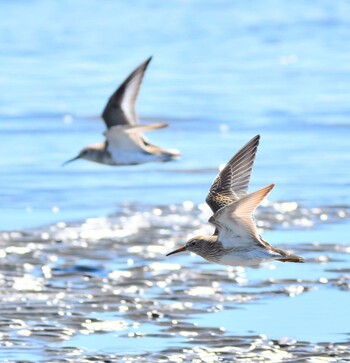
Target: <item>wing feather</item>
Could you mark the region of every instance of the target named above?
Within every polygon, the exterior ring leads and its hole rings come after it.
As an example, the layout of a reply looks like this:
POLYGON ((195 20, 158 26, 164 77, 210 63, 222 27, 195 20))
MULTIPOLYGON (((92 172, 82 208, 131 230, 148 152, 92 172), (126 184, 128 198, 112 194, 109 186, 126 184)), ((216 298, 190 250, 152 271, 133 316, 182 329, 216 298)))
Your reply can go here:
POLYGON ((169 125, 162 123, 154 123, 152 124, 138 125, 127 128, 125 130, 126 133, 139 133, 144 132, 151 131, 163 128, 165 128, 169 125))
POLYGON ((248 184, 249 184, 251 173, 260 139, 259 134, 253 138, 232 157, 231 159, 217 176, 214 181, 205 200, 214 213, 223 207, 230 204, 247 195, 248 184))
POLYGON ((113 94, 110 98, 102 114, 102 117, 106 124, 107 128, 118 125, 137 125, 137 119, 135 109, 135 102, 147 67, 152 58, 150 57, 132 72, 113 94))
POLYGON ((253 213, 257 207, 267 194, 271 191, 275 184, 271 184, 263 188, 242 198, 241 199, 226 206, 217 211, 209 220, 209 222, 215 225, 218 230, 218 240, 222 243, 225 248, 235 248, 239 247, 248 249, 250 244, 263 244, 257 230, 253 217, 253 213))
POLYGON ((134 132, 132 133, 128 132, 130 126, 117 125, 110 128, 104 133, 107 139, 108 151, 112 153, 112 154, 117 151, 122 152, 129 152, 138 151, 139 149, 143 149, 144 145, 142 139, 139 134, 140 133, 134 132))

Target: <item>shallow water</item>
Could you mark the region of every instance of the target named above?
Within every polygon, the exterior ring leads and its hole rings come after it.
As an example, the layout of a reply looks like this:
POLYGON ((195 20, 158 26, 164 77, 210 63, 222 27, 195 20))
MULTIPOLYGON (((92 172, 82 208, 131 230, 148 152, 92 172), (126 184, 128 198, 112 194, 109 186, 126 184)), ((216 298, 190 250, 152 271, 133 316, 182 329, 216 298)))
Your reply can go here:
POLYGON ((349 37, 350 10, 347 2, 276 2, 182 1, 161 4, 157 1, 128 3, 89 1, 87 6, 81 1, 0 2, 0 85, 3 92, 0 99, 1 167, 0 255, 2 260, 0 268, 1 309, 0 360, 6 362, 138 362, 301 361, 346 362, 350 357, 349 330, 350 249, 349 232, 350 201, 349 192, 349 37), (277 185, 256 216, 265 238, 274 245, 306 257, 306 264, 269 263, 257 268, 229 268, 210 264, 193 255, 185 254, 166 258, 165 254, 183 243, 192 235, 212 231, 207 221, 210 214, 203 201, 220 164, 224 163, 245 143, 259 132, 262 136, 252 177, 250 191, 273 182, 277 185), (143 120, 167 120, 169 128, 148 134, 154 144, 180 149, 184 155, 178 162, 114 168, 81 161, 62 167, 62 162, 74 156, 83 146, 102 140, 103 125, 98 116, 117 84, 150 54, 154 56, 146 75, 137 105, 143 120))

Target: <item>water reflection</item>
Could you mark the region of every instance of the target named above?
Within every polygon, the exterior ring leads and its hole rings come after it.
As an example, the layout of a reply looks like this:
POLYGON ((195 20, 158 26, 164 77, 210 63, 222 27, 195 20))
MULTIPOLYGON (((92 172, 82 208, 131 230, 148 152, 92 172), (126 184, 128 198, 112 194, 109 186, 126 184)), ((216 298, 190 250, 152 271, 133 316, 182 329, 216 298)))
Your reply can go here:
MULTIPOLYGON (((337 341, 346 339, 347 324, 338 312, 349 306, 342 291, 349 290, 348 264, 350 259, 349 246, 321 242, 316 245, 310 241, 286 247, 306 256, 307 263, 299 270, 275 262, 258 269, 228 268, 209 264, 194 256, 178 257, 176 262, 168 262, 165 255, 169 245, 175 244, 191 233, 194 225, 199 229, 209 228, 206 221, 209 212, 198 205, 181 205, 146 209, 128 205, 118 214, 107 217, 89 219, 78 224, 60 223, 37 230, 22 232, 4 232, 1 236, 2 265, 1 269, 3 346, 20 348, 30 355, 45 341, 50 342, 50 351, 69 359, 71 349, 79 359, 90 359, 100 351, 104 359, 120 357, 115 353, 133 347, 130 359, 147 361, 147 345, 152 344, 155 361, 163 355, 173 355, 175 359, 211 359, 224 358, 233 355, 250 360, 259 350, 267 362, 293 357, 298 346, 298 357, 308 356, 316 348, 322 357, 325 347, 316 345, 318 341, 337 341), (323 309, 329 309, 329 299, 339 299, 335 314, 322 314, 323 309), (292 318, 281 321, 275 313, 284 311, 292 318), (277 342, 255 334, 263 331, 268 336, 281 338, 277 342), (139 342, 136 348, 131 341, 136 338, 139 342), (323 325, 337 328, 324 330, 323 325), (139 228, 132 228, 136 219, 139 228), (298 321, 304 326, 301 332, 298 321), (182 228, 173 229, 176 224, 182 228)), ((301 216, 316 227, 326 222, 318 217, 326 214, 329 225, 341 230, 343 216, 349 216, 348 208, 307 208, 300 204, 271 203, 261 208, 260 221, 274 233, 304 234, 309 225, 296 222, 301 216), (287 207, 289 213, 275 214, 287 207), (280 229, 286 222, 289 227, 280 229)), ((338 344, 333 344, 330 351, 339 353, 338 344)), ((2 359, 8 354, 5 348, 2 359)))

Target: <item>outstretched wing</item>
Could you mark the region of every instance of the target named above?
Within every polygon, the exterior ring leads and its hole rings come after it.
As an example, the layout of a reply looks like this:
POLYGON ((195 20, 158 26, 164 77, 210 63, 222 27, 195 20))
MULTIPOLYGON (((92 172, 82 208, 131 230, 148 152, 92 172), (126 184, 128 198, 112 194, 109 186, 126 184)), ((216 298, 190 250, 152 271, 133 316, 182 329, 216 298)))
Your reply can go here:
POLYGON ((218 240, 223 244, 224 248, 245 248, 249 249, 250 244, 258 244, 266 246, 259 235, 253 219, 253 213, 257 207, 267 194, 271 191, 275 184, 271 184, 232 203, 218 210, 209 220, 209 222, 215 225, 218 230, 218 240))
POLYGON ((137 132, 132 133, 128 132, 130 126, 121 125, 117 125, 110 128, 103 133, 106 137, 106 147, 109 152, 113 155, 115 153, 119 154, 123 153, 127 153, 138 152, 143 149, 143 145, 142 140, 137 132))
POLYGON ((259 134, 252 139, 241 149, 235 154, 218 175, 214 181, 205 200, 214 213, 218 211, 221 208, 230 204, 247 195, 247 191, 250 178, 251 172, 253 166, 260 137, 259 134))
POLYGON ((152 58, 150 57, 132 72, 127 78, 112 95, 109 100, 102 114, 102 116, 108 128, 118 125, 133 125, 137 124, 137 121, 135 109, 135 102, 147 67, 152 58))
POLYGON ((110 128, 104 132, 107 140, 107 147, 110 152, 114 149, 114 150, 118 150, 119 153, 123 152, 127 152, 134 151, 138 149, 142 149, 146 152, 145 146, 143 140, 141 133, 145 131, 150 131, 162 128, 167 127, 167 124, 159 123, 153 123, 155 124, 139 125, 134 126, 122 125, 117 125, 110 128))
POLYGON ((138 133, 150 131, 154 130, 168 127, 168 124, 162 123, 152 123, 154 124, 150 124, 131 126, 127 128, 126 127, 126 132, 130 134, 133 133, 138 133))

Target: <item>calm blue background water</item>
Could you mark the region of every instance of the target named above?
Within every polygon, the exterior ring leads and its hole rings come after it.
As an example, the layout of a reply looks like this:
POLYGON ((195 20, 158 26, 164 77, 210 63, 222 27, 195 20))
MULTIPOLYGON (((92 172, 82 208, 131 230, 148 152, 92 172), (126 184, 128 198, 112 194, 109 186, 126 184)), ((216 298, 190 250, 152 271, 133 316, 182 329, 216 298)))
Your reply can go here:
POLYGON ((5 218, 0 218, 0 229, 7 229, 37 226, 54 220, 78 218, 114 211, 121 202, 166 203, 188 199, 202 201, 218 164, 226 162, 239 147, 257 133, 261 133, 262 141, 253 178, 253 186, 276 182, 278 186, 271 198, 289 200, 302 200, 315 205, 349 202, 348 192, 343 188, 349 181, 349 108, 350 68, 349 64, 350 6, 346 1, 289 2, 285 1, 243 2, 220 1, 216 2, 190 1, 163 2, 63 1, 2 1, 0 5, 0 86, 3 94, 0 100, 1 163, 2 173, 1 190, 2 208, 5 218), (109 96, 123 79, 150 54, 154 56, 146 75, 137 106, 140 116, 171 118, 170 128, 149 134, 150 139, 164 146, 182 149, 183 157, 178 163, 124 168, 110 168, 79 161, 62 169, 61 163, 76 154, 81 147, 102 140, 103 123, 94 119, 100 114, 109 96), (212 168, 209 174, 184 173, 180 171, 212 168), (158 187, 163 191, 155 202, 154 189, 158 187), (228 125, 229 133, 220 133, 221 124, 228 125), (53 207, 60 207, 60 214, 52 215, 53 207))
MULTIPOLYGON (((349 207, 350 67, 350 3, 346 1, 191 1, 59 1, 0 1, 0 145, 1 189, 0 230, 32 228, 60 221, 69 222, 116 212, 125 204, 166 205, 187 200, 202 203, 220 164, 224 163, 245 143, 257 133, 261 133, 261 142, 252 178, 251 191, 274 181, 276 187, 269 199, 276 201, 296 201, 306 208, 349 207), (114 168, 78 160, 62 169, 61 163, 76 155, 81 147, 103 140, 104 123, 98 118, 109 96, 131 71, 150 55, 154 57, 146 73, 137 104, 141 119, 168 119, 169 128, 148 134, 150 140, 162 146, 181 149, 183 156, 178 162, 114 168)), ((272 234, 272 239, 295 243, 313 242, 350 244, 343 221, 331 228, 319 226, 313 230, 272 234)), ((305 303, 309 313, 317 300, 320 304, 318 314, 323 316, 329 299, 336 298, 337 292, 327 290, 305 296, 295 304, 289 299, 280 304, 274 300, 269 309, 278 311, 291 310, 294 318, 305 303)), ((304 330, 300 338, 321 341, 338 332, 345 333, 342 319, 347 302, 342 305, 334 319, 339 326, 323 332, 317 324, 310 330, 304 330)), ((268 334, 283 335, 280 325, 270 324, 268 334)), ((251 306, 247 313, 257 316, 268 308, 251 306)), ((309 316, 312 323, 329 326, 329 319, 319 320, 317 316, 309 316)), ((298 335, 291 319, 286 323, 291 335, 298 335)), ((231 312, 226 310, 214 317, 223 322, 231 312)), ((264 328, 267 321, 255 320, 255 331, 264 328)), ((302 267, 305 274, 316 274, 314 267, 302 267)), ((235 313, 238 320, 247 316, 235 313)))

